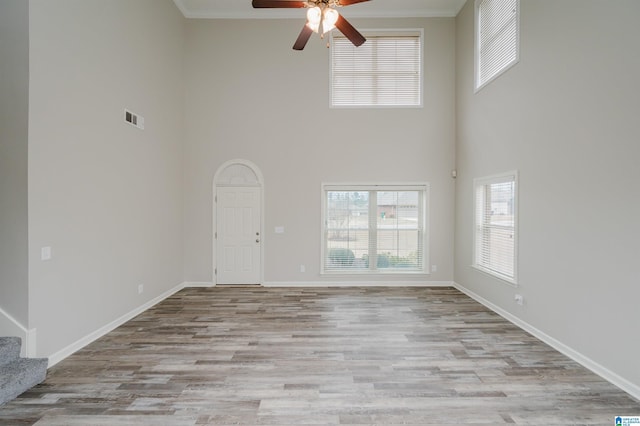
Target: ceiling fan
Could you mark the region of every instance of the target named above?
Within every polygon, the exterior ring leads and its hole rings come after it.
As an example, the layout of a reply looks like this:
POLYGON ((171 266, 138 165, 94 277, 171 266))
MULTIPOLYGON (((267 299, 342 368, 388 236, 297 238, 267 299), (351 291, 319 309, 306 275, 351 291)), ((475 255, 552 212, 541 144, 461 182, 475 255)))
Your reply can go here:
POLYGON ((354 4, 364 2, 370 0, 312 0, 304 1, 282 0, 252 0, 252 4, 254 8, 307 8, 307 21, 296 41, 293 47, 294 50, 303 50, 313 32, 323 35, 335 28, 342 32, 356 47, 361 45, 367 40, 350 23, 337 12, 336 7, 348 6, 354 4))

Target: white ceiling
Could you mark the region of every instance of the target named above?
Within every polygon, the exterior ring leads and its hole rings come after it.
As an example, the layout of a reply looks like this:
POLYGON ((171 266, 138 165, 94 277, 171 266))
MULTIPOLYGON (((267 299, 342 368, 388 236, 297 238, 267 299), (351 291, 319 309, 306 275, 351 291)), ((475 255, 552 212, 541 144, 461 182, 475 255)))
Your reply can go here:
MULTIPOLYGON (((464 4, 466 0, 371 0, 371 1, 352 5, 340 11, 347 17, 450 17, 456 16, 464 4)), ((252 9, 251 0, 173 0, 186 18, 234 19, 239 18, 299 18, 301 13, 299 9, 252 9)))

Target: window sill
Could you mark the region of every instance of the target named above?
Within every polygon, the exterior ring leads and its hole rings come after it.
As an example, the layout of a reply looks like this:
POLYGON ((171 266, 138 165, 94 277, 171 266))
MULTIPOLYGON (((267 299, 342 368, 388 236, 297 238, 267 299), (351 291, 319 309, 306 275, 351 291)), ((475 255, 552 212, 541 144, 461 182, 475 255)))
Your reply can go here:
POLYGON ((501 282, 513 287, 518 287, 517 279, 508 277, 504 275, 500 274, 478 265, 471 265, 472 268, 483 273, 484 274, 497 279, 501 282))

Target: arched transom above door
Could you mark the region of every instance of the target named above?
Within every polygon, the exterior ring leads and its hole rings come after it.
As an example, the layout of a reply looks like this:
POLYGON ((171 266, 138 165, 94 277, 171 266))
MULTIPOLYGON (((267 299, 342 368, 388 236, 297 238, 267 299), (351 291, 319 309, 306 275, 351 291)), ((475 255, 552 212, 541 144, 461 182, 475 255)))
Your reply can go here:
POLYGON ((256 171, 256 169, 249 164, 234 162, 227 165, 221 169, 219 174, 216 178, 216 184, 220 186, 261 186, 262 180, 256 171))

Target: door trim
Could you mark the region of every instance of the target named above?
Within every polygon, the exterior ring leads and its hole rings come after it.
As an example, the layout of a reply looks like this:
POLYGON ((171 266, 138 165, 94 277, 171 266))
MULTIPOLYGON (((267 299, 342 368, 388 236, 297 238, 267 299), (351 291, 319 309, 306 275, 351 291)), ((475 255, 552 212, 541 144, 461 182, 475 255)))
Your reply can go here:
POLYGON ((249 160, 241 159, 234 159, 225 162, 218 168, 213 178, 212 193, 212 231, 211 235, 212 257, 212 282, 214 286, 217 285, 217 278, 216 271, 218 262, 217 253, 217 245, 215 236, 217 231, 217 210, 216 206, 217 188, 222 187, 234 186, 239 187, 258 187, 260 196, 260 233, 261 237, 260 254, 260 258, 259 281, 261 285, 264 283, 264 256, 266 239, 264 229, 264 179, 261 171, 258 166, 249 160))

